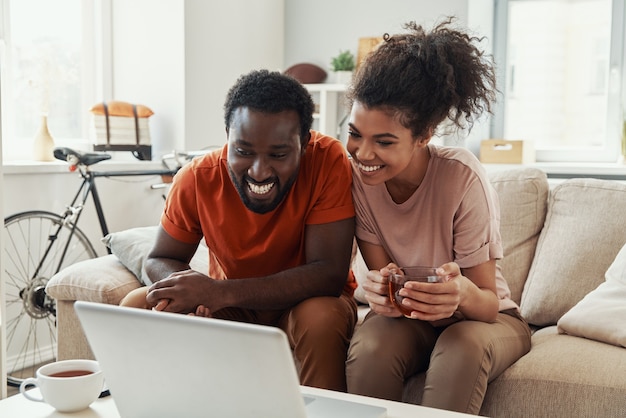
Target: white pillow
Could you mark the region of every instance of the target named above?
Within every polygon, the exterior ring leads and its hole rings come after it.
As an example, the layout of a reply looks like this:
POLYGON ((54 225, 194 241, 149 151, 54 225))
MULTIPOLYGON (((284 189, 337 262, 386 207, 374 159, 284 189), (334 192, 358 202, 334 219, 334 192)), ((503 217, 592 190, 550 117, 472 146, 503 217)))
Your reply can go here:
POLYGON ((559 319, 557 325, 559 332, 595 340, 619 346, 626 347, 626 245, 624 245, 605 274, 606 281, 589 293, 579 302, 559 319))
POLYGON ((144 261, 152 247, 155 240, 158 226, 150 226, 148 227, 142 227, 134 228, 118 232, 110 233, 100 240, 110 249, 112 254, 116 255, 120 262, 135 275, 142 284, 147 285, 152 284, 147 275, 143 267, 144 261))
POLYGON ((353 258, 351 267, 354 275, 357 282, 357 287, 354 293, 354 299, 358 302, 362 304, 369 305, 365 297, 365 291, 360 285, 365 281, 368 269, 364 261, 360 252, 357 247, 356 252, 353 258))

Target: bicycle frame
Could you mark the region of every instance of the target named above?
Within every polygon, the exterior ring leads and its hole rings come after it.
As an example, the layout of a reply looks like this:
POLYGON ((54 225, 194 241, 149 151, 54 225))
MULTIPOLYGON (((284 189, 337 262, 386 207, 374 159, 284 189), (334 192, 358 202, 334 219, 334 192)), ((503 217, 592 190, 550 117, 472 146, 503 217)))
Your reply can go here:
MULTIPOLYGON (((100 198, 96 185, 96 178, 103 177, 121 177, 132 176, 165 175, 171 176, 176 173, 178 169, 133 170, 125 171, 92 171, 86 166, 77 166, 80 174, 83 180, 82 183, 63 216, 63 223, 59 225, 54 234, 49 236, 49 240, 47 248, 34 273, 34 277, 38 276, 41 267, 46 259, 48 254, 64 225, 71 224, 71 229, 69 239, 67 240, 57 267, 56 272, 60 271, 63 262, 84 207, 90 193, 91 194, 103 237, 107 235, 109 232, 100 198)), ((107 248, 108 253, 112 252, 107 248)))

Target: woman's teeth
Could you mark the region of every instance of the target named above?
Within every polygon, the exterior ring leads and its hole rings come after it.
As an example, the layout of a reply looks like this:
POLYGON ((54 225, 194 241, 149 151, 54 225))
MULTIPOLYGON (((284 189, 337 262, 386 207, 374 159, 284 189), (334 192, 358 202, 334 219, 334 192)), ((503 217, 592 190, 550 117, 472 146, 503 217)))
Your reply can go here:
POLYGON ((358 166, 360 170, 367 172, 372 172, 380 169, 381 167, 382 169, 382 165, 368 166, 361 164, 363 163, 358 163, 358 166))
POLYGON ((275 183, 271 183, 262 185, 255 185, 257 184, 248 183, 250 191, 253 193, 261 195, 268 193, 271 190, 275 183))

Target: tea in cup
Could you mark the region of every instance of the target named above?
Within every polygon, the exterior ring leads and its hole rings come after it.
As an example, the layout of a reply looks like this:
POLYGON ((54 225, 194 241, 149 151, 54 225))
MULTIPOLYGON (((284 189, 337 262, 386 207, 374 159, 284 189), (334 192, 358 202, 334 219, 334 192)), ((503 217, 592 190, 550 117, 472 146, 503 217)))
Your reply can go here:
POLYGON ((20 384, 20 391, 24 397, 32 401, 47 403, 60 412, 72 412, 85 409, 99 397, 104 385, 104 378, 97 361, 84 359, 53 362, 40 367, 36 372, 36 377, 27 378, 20 384), (42 397, 36 396, 26 389, 31 385, 39 388, 42 397))
POLYGON ((432 267, 402 267, 392 271, 389 277, 388 286, 388 292, 390 300, 397 309, 405 316, 410 316, 412 310, 402 304, 403 296, 399 295, 399 291, 403 288, 406 282, 411 281, 434 283, 442 281, 441 279, 436 273, 436 268, 432 267))

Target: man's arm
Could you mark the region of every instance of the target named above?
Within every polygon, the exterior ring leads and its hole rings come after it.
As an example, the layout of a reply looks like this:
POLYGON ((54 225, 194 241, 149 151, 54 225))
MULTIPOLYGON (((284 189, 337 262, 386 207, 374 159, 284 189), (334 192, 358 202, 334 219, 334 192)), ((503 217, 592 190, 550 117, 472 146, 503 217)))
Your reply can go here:
POLYGON ((169 248, 167 239, 158 239, 146 269, 151 279, 155 274, 155 279, 177 269, 183 270, 159 281, 151 286, 148 296, 148 302, 154 304, 161 299, 171 300, 165 310, 179 312, 193 312, 200 305, 204 305, 211 313, 226 307, 235 307, 251 309, 283 309, 294 305, 308 298, 316 296, 340 296, 348 276, 354 231, 354 217, 330 223, 306 226, 305 231, 306 264, 273 274, 265 277, 227 280, 214 280, 196 272, 189 270, 188 262, 196 247, 178 242, 169 248), (166 257, 170 252, 173 257, 166 257))
POLYGON ((159 226, 155 243, 147 257, 145 263, 145 270, 152 283, 156 282, 167 277, 173 273, 176 272, 190 269, 189 263, 197 249, 198 244, 188 244, 173 238, 164 230, 162 226, 159 226))

